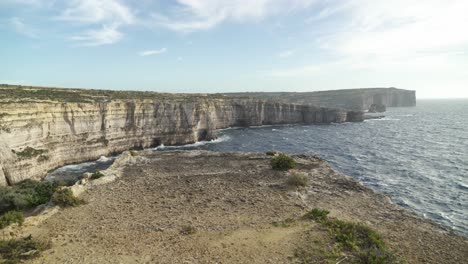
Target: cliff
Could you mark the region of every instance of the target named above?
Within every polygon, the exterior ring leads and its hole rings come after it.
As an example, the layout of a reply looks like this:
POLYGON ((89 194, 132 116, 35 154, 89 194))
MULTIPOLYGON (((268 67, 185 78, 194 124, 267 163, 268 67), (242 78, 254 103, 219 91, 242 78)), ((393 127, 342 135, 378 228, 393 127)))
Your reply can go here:
POLYGON ((170 145, 187 144, 202 140, 209 140, 215 137, 214 130, 236 126, 257 126, 261 125, 307 123, 305 124, 357 121, 363 121, 362 113, 342 110, 302 105, 263 101, 259 99, 235 98, 214 95, 188 94, 165 94, 146 92, 138 92, 68 89, 8 86, 2 85, 0 89, 0 185, 11 185, 29 178, 41 178, 50 170, 66 164, 83 162, 130 149, 154 147, 161 144, 170 145))
POLYGON ((269 92, 247 93, 230 93, 225 95, 230 96, 241 96, 257 98, 268 100, 279 100, 283 102, 301 104, 305 104, 325 107, 349 109, 357 111, 361 111, 374 110, 378 112, 385 111, 385 107, 410 107, 416 105, 416 91, 393 88, 364 88, 362 89, 348 89, 312 92, 269 92))

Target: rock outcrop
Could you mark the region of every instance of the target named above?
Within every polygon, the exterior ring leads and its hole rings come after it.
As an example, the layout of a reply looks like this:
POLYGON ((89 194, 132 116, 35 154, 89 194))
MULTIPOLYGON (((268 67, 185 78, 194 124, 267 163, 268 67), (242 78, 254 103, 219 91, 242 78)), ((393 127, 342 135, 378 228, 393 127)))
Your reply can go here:
POLYGON ((410 107, 416 105, 416 92, 414 91, 394 88, 364 88, 362 89, 348 89, 312 92, 276 92, 242 93, 235 93, 225 94, 228 96, 241 96, 257 98, 268 100, 278 100, 289 103, 314 105, 324 107, 351 109, 357 111, 366 111, 370 109, 372 105, 381 106, 380 109, 384 109, 386 107, 410 107))
POLYGON ((303 105, 268 102, 257 99, 242 99, 208 95, 163 95, 155 93, 121 92, 30 88, 5 86, 0 88, 0 185, 11 185, 30 178, 40 179, 50 170, 66 164, 77 163, 96 159, 101 156, 122 152, 129 149, 154 147, 161 144, 170 145, 186 144, 215 138, 215 130, 230 127, 304 123, 308 124, 321 123, 363 121, 362 112, 357 112, 303 105))

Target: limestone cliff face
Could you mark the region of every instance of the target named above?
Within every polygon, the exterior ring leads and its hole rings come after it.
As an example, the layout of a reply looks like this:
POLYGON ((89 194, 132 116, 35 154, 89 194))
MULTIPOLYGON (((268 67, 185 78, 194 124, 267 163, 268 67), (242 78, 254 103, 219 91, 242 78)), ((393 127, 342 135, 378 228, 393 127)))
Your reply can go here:
POLYGON ((50 170, 65 164, 78 163, 134 148, 147 148, 162 144, 169 145, 184 144, 215 138, 214 130, 235 126, 254 126, 271 124, 320 123, 362 121, 362 113, 300 105, 268 102, 255 99, 212 98, 190 98, 182 100, 161 99, 147 100, 106 100, 99 102, 70 102, 66 103, 38 101, 34 102, 0 102, 0 185, 13 184, 29 178, 41 178, 50 170))
POLYGON ((263 99, 268 100, 278 100, 283 102, 301 104, 306 104, 324 107, 341 108, 359 111, 365 111, 371 109, 372 104, 378 106, 382 109, 386 107, 410 107, 416 105, 416 95, 415 91, 393 88, 366 88, 364 89, 347 89, 326 91, 308 92, 302 92, 298 93, 290 92, 276 92, 254 93, 239 93, 225 94, 229 96, 243 96, 263 99))

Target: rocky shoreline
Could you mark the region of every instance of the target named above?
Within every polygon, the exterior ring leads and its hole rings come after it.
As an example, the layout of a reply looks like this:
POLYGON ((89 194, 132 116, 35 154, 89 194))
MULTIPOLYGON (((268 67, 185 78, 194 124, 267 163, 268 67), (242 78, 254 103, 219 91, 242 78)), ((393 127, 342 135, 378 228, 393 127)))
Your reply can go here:
MULTIPOLYGON (((313 208, 322 208, 330 211, 331 217, 364 224, 379 232, 390 249, 400 260, 409 263, 461 263, 468 258, 468 240, 391 203, 389 198, 373 191, 356 181, 333 170, 327 162, 313 156, 294 155, 298 167, 289 172, 273 171, 270 166, 271 157, 261 153, 221 153, 205 151, 142 151, 132 155, 127 151, 104 173, 105 177, 93 181, 83 180, 83 184, 71 187, 75 193, 86 200, 88 204, 78 207, 55 211, 39 221, 28 220, 22 228, 10 231, 16 235, 32 234, 35 238, 51 238, 53 247, 32 263, 282 263, 297 263, 297 249, 305 248, 318 256, 325 256, 323 252, 335 247, 327 238, 327 232, 316 223, 303 220, 304 213, 313 208), (307 176, 309 184, 305 187, 291 187, 286 184, 286 179, 293 173, 302 173, 307 176)), ((351 263, 353 258, 345 255, 336 257, 344 263, 351 263)))
POLYGON ((243 127, 285 124, 324 124, 363 121, 363 112, 268 101, 257 99, 229 97, 219 95, 195 94, 165 94, 153 92, 139 92, 50 88, 0 85, 0 186, 14 185, 27 179, 41 179, 49 171, 67 164, 80 163, 132 149, 140 149, 165 145, 182 145, 213 139, 215 130, 232 127, 243 127))

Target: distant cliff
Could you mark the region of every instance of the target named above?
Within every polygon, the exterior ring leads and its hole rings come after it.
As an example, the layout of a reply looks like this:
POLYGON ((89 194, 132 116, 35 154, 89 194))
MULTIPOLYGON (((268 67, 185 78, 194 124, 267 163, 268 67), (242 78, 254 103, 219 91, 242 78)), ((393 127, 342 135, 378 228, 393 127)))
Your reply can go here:
POLYGON ((320 123, 363 121, 363 113, 344 110, 286 103, 268 102, 258 99, 240 99, 216 95, 186 94, 165 94, 146 92, 116 92, 101 90, 57 89, 30 87, 0 86, 0 185, 13 184, 29 178, 41 178, 50 170, 65 164, 78 163, 134 148, 154 147, 161 144, 170 145, 186 144, 214 138, 214 130, 236 126, 254 126, 275 124, 320 123))
POLYGON ((359 111, 364 111, 376 109, 376 111, 384 111, 386 107, 410 107, 416 105, 416 91, 393 88, 364 88, 362 89, 348 89, 312 92, 269 92, 247 93, 229 93, 224 95, 237 97, 241 96, 257 98, 268 100, 278 100, 283 102, 301 104, 306 104, 324 107, 339 108, 349 109, 359 111))

